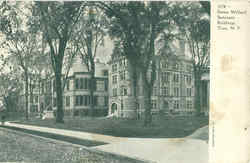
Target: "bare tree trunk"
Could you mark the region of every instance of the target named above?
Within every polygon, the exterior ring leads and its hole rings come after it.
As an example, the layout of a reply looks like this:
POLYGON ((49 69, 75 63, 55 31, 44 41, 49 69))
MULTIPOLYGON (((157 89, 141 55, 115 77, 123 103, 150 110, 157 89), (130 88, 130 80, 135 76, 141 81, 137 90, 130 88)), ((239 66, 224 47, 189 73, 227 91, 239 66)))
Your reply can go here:
POLYGON ((139 74, 138 69, 136 65, 136 62, 135 62, 131 60, 128 61, 129 67, 129 71, 131 83, 132 93, 131 92, 132 98, 133 99, 135 100, 132 102, 136 103, 134 104, 135 108, 134 107, 135 111, 135 116, 137 119, 138 115, 138 91, 137 93, 138 88, 137 90, 138 80, 139 74))
POLYGON ((56 122, 59 123, 64 123, 63 117, 64 117, 63 107, 63 103, 62 88, 62 84, 60 72, 61 69, 58 70, 58 68, 56 72, 55 71, 56 83, 56 99, 57 107, 56 122))
POLYGON ((94 107, 95 109, 94 102, 94 93, 96 85, 95 78, 95 64, 93 59, 90 60, 91 64, 90 77, 90 85, 89 83, 90 89, 90 113, 93 118, 94 116, 94 107))
POLYGON ((143 85, 144 93, 144 117, 145 115, 144 122, 144 126, 148 126, 152 121, 152 117, 151 110, 152 106, 151 101, 152 89, 151 85, 147 83, 147 71, 145 70, 143 71, 142 72, 143 85))
POLYGON ((195 82, 194 80, 195 88, 195 108, 196 114, 198 117, 201 113, 201 101, 200 99, 201 95, 200 90, 201 92, 201 76, 200 72, 195 72, 195 82))
POLYGON ((29 85, 28 80, 28 75, 26 71, 24 72, 25 78, 25 116, 27 121, 29 119, 29 115, 27 114, 29 114, 28 109, 28 83, 29 85))

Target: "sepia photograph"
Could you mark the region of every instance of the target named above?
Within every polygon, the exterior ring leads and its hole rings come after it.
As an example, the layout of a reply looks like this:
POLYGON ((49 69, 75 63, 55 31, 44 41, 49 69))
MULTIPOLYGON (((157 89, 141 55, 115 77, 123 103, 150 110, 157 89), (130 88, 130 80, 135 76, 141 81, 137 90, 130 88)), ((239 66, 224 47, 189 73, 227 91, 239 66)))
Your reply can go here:
POLYGON ((210 64, 210 1, 10 1, 2 0, 0 4, 0 152, 0 162, 49 163, 197 163, 208 163, 209 157, 208 151, 209 146, 210 64))

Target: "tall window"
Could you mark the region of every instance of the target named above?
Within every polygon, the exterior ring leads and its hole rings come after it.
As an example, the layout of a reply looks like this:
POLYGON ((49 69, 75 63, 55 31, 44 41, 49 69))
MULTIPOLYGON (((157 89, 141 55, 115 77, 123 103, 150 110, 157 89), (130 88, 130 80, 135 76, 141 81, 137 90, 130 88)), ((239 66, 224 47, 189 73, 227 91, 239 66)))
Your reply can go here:
POLYGON ((128 94, 127 89, 128 88, 122 87, 121 86, 120 93, 122 96, 126 96, 128 94))
POLYGON ((38 103, 38 96, 36 94, 35 99, 35 103, 38 103))
POLYGON ((174 109, 179 109, 179 102, 180 101, 176 100, 174 102, 174 109))
POLYGON ((126 78, 126 72, 125 71, 121 71, 120 74, 120 80, 125 80, 126 78))
POLYGON ((193 95, 191 93, 191 88, 187 88, 187 96, 191 97, 189 96, 193 95))
POLYGON ((164 60, 161 64, 162 68, 167 68, 167 62, 165 61, 164 60))
POLYGON ((192 109, 192 101, 188 100, 187 103, 187 109, 190 110, 192 109))
POLYGON ((179 81, 179 74, 174 74, 174 79, 173 77, 174 82, 178 83, 179 81))
POLYGON ((85 84, 85 82, 83 78, 80 78, 80 89, 83 89, 85 84))
POLYGON ((169 89, 166 87, 162 87, 162 95, 164 96, 168 96, 169 94, 169 89))
POLYGON ((186 78, 186 83, 190 85, 191 83, 191 75, 187 75, 186 78))
POLYGON ((113 64, 112 67, 112 72, 117 72, 117 64, 113 64))
POLYGON ((90 104, 90 96, 88 95, 79 95, 75 96, 75 106, 84 106, 82 105, 87 106, 90 104))
POLYGON ((180 88, 176 87, 174 89, 174 96, 178 97, 179 95, 179 89, 180 88))
POLYGON ((99 91, 104 91, 105 89, 105 82, 102 80, 97 80, 96 83, 96 90, 99 91))
POLYGON ((70 106, 70 96, 66 96, 66 105, 67 107, 70 106))
POLYGON ((112 83, 115 84, 117 83, 117 75, 113 75, 112 78, 112 83))
POLYGON ((108 102, 109 98, 110 97, 106 96, 104 98, 104 106, 108 106, 108 102))
POLYGON ((75 80, 75 89, 79 89, 79 79, 77 77, 75 80))
POLYGON ((69 90, 70 88, 69 89, 70 85, 70 80, 67 80, 66 83, 66 89, 69 90))
POLYGON ((152 109, 156 109, 157 106, 156 101, 157 100, 151 100, 151 103, 152 109))

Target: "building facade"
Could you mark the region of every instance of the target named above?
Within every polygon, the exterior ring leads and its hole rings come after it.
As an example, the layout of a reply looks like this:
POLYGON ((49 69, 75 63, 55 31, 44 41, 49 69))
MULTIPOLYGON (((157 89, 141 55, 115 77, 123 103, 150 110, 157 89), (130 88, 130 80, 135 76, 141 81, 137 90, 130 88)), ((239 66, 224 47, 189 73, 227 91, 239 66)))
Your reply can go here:
MULTIPOLYGON (((82 116, 87 116, 91 114, 90 95, 90 74, 85 64, 81 63, 81 58, 76 58, 73 64, 69 73, 68 78, 65 85, 63 96, 63 103, 65 114, 77 116, 81 115, 82 116)), ((108 67, 106 64, 102 63, 98 60, 95 63, 95 77, 94 79, 95 83, 94 96, 93 100, 94 106, 93 111, 95 116, 107 115, 108 111, 108 67)), ((57 109, 56 108, 56 97, 55 84, 55 80, 52 80, 52 96, 53 110, 57 109)))
MULTIPOLYGON (((155 80, 151 99, 152 109, 151 107, 152 113, 162 112, 171 114, 182 115, 190 115, 194 113, 194 80, 192 64, 183 54, 179 56, 174 56, 164 57, 156 56, 156 80, 155 80)), ((141 116, 144 111, 144 91, 142 85, 142 80, 143 79, 139 78, 137 88, 137 92, 138 98, 137 102, 133 102, 135 101, 132 96, 132 90, 131 81, 129 75, 129 65, 127 60, 122 56, 113 57, 110 63, 110 73, 109 77, 110 85, 110 92, 109 114, 113 114, 119 117, 135 117, 141 116)))

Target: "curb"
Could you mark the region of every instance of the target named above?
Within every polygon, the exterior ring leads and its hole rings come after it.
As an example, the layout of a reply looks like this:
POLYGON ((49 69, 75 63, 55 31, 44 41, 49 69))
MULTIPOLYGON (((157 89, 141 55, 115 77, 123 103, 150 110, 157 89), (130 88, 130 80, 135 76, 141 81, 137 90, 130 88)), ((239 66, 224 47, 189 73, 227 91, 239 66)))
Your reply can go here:
MULTIPOLYGON (((8 129, 1 126, 3 125, 0 125, 0 129, 3 130, 5 130, 9 132, 20 134, 27 135, 32 137, 41 139, 46 140, 51 142, 55 142, 67 145, 73 145, 71 146, 82 148, 90 152, 92 152, 98 154, 107 156, 108 155, 112 157, 118 158, 125 159, 132 162, 133 161, 135 161, 141 163, 157 163, 157 162, 146 160, 136 157, 130 157, 119 154, 114 153, 112 152, 108 152, 98 149, 90 147, 82 146, 84 145, 75 144, 68 142, 63 141, 45 137, 31 134, 19 131, 17 131, 13 129, 8 129)), ((30 129, 25 129, 28 130, 30 129)), ((31 129, 30 131, 32 131, 31 129)))

